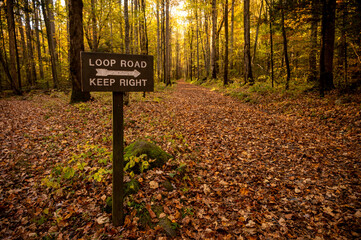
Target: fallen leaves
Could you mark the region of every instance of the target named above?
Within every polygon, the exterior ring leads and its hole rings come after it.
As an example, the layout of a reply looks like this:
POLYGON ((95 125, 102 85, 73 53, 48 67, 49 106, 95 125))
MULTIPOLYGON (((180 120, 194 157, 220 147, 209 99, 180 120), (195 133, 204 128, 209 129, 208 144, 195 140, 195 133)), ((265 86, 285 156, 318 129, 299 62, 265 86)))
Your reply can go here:
POLYGON ((284 101, 279 104, 263 103, 256 105, 246 105, 207 89, 180 82, 174 92, 149 94, 149 98, 160 95, 162 100, 135 102, 125 109, 125 141, 129 143, 142 136, 156 142, 175 158, 161 169, 155 169, 137 176, 141 191, 126 198, 124 207, 126 215, 124 227, 112 227, 111 214, 104 209, 111 192, 111 173, 97 171, 96 179, 86 177, 101 166, 111 170, 111 162, 104 157, 111 147, 111 107, 98 101, 73 106, 63 101, 39 95, 29 100, 0 100, 0 139, 2 143, 0 147, 0 185, 0 238, 52 238, 65 239, 116 238, 135 239, 143 237, 166 239, 169 234, 175 234, 184 239, 287 239, 300 237, 313 239, 334 238, 359 238, 361 221, 360 188, 360 121, 359 107, 352 103, 341 106, 309 97, 284 101), (41 181, 48 176, 64 176, 58 179, 48 179, 55 184, 46 188, 41 181), (168 219, 171 227, 166 230, 160 225, 160 219, 168 219), (65 164, 75 156, 79 162, 65 164))

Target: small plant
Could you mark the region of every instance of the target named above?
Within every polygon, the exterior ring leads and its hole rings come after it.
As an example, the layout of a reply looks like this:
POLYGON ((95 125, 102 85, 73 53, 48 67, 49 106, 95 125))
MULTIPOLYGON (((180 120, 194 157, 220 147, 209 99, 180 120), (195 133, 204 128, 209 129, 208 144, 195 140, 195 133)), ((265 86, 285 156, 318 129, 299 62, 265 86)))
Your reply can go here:
POLYGON ((90 108, 87 103, 81 102, 82 103, 77 103, 73 105, 80 111, 84 111, 86 112, 90 111, 90 108))
POLYGON ((87 144, 83 146, 78 146, 80 153, 78 154, 73 154, 71 158, 66 162, 55 165, 51 173, 46 177, 42 180, 42 184, 50 188, 57 189, 61 188, 64 185, 71 183, 75 180, 84 180, 101 182, 109 175, 111 174, 112 170, 108 168, 104 168, 108 163, 111 158, 111 153, 106 148, 96 145, 87 144))

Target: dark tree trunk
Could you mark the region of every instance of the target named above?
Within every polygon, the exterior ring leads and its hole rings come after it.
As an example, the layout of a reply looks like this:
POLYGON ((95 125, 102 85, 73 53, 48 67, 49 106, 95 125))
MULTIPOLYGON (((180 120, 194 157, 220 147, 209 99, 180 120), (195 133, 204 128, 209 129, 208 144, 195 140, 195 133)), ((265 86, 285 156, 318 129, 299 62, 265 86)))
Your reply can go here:
POLYGON ((29 13, 30 11, 29 4, 28 0, 25 0, 25 16, 26 30, 27 48, 28 52, 28 56, 30 56, 28 60, 30 76, 30 81, 29 81, 32 86, 34 86, 36 83, 37 76, 36 75, 35 62, 33 56, 33 49, 31 32, 30 21, 29 13))
POLYGON ((69 0, 69 31, 70 45, 69 49, 70 69, 70 74, 72 85, 71 103, 88 101, 91 97, 89 92, 81 92, 81 65, 80 52, 84 50, 83 27, 82 14, 83 5, 82 1, 76 0, 69 0))
POLYGON ((38 55, 38 59, 40 78, 43 79, 44 79, 44 73, 42 57, 41 46, 40 40, 40 36, 39 31, 40 33, 39 26, 39 11, 38 6, 35 5, 35 2, 37 1, 33 1, 33 6, 35 13, 34 23, 36 39, 36 47, 38 55))
POLYGON ((286 90, 290 89, 289 88, 290 75, 291 75, 289 60, 288 55, 287 37, 286 35, 284 19, 284 3, 281 9, 281 17, 282 33, 283 39, 284 57, 286 65, 287 74, 286 83, 286 90))
POLYGON ((271 5, 272 1, 270 1, 269 10, 269 21, 270 39, 270 57, 271 73, 271 77, 272 87, 274 87, 274 69, 273 52, 273 37, 272 20, 273 22, 272 8, 273 6, 271 5))
POLYGON ((321 41, 320 66, 320 95, 324 97, 324 91, 330 90, 334 88, 333 77, 333 58, 334 52, 335 30, 335 20, 336 0, 322 0, 323 5, 322 16, 321 41))
POLYGON ((309 71, 308 82, 316 82, 317 80, 317 62, 316 58, 317 50, 317 26, 319 19, 318 20, 317 8, 317 4, 319 0, 312 0, 311 7, 312 16, 311 23, 311 37, 310 35, 311 47, 309 57, 309 71))
POLYGON ((50 20, 48 14, 49 7, 48 4, 48 0, 42 0, 42 10, 43 12, 46 29, 48 41, 48 45, 51 59, 51 63, 53 78, 54 88, 58 88, 59 86, 58 76, 57 69, 57 62, 56 60, 57 58, 55 50, 55 45, 53 31, 50 20))
POLYGON ((21 85, 20 67, 18 51, 17 46, 17 41, 15 31, 14 8, 13 10, 14 4, 13 0, 8 0, 7 3, 7 20, 8 24, 9 40, 9 49, 10 59, 9 66, 10 72, 12 79, 12 86, 14 93, 20 95, 22 94, 21 85))
POLYGON ((251 57, 250 50, 250 10, 249 12, 250 4, 250 0, 245 0, 244 3, 244 52, 244 59, 245 73, 244 78, 245 76, 245 83, 249 82, 250 86, 254 84, 254 81, 252 73, 251 57))

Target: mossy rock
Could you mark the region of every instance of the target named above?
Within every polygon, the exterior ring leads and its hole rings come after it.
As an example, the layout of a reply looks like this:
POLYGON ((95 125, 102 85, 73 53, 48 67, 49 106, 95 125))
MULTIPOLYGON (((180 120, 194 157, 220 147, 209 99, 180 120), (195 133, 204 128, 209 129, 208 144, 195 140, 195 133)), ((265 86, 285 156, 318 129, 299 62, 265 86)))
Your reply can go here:
MULTIPOLYGON (((153 143, 148 141, 140 140, 137 141, 131 144, 124 149, 124 157, 125 161, 126 161, 132 157, 139 157, 143 155, 146 155, 146 159, 149 163, 149 168, 147 169, 150 169, 158 167, 162 167, 172 156, 164 151, 159 147, 153 143)), ((135 172, 140 172, 140 166, 136 166, 131 169, 135 172)))

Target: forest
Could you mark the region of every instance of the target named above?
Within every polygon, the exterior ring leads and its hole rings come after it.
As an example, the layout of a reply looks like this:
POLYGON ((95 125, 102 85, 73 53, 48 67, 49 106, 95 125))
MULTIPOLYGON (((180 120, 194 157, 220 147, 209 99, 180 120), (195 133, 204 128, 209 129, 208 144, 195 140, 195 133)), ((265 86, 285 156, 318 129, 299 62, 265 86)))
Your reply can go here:
MULTIPOLYGON (((0 0, 0 239, 248 239, 361 239, 361 0, 0 0), (154 73, 154 92, 112 92, 82 91, 81 72, 82 67, 81 56, 103 56, 113 54, 134 57, 123 65, 136 65, 154 73), (125 184, 115 195, 114 185, 125 184)), ((99 61, 91 59, 88 66, 114 64, 116 60, 99 61)), ((105 79, 89 80, 90 84, 109 85, 115 81, 105 79)), ((135 69, 132 74, 139 84, 146 82, 135 69)))
MULTIPOLYGON (((168 83, 181 78, 202 83, 206 81, 222 81, 224 85, 235 82, 241 85, 259 83, 270 87, 281 86, 286 89, 297 86, 311 86, 323 91, 335 88, 345 90, 355 90, 360 86, 361 44, 360 2, 355 0, 325 1, 266 0, 248 1, 235 0, 154 1, 139 0, 127 1, 83 1, 81 21, 75 24, 83 24, 82 51, 153 55, 155 60, 156 81, 168 83)), ((72 40, 69 33, 70 19, 68 1, 34 1, 1 1, 1 62, 0 87, 1 91, 10 89, 18 94, 34 89, 67 89, 71 88, 70 63, 72 58, 69 49, 72 40)))

